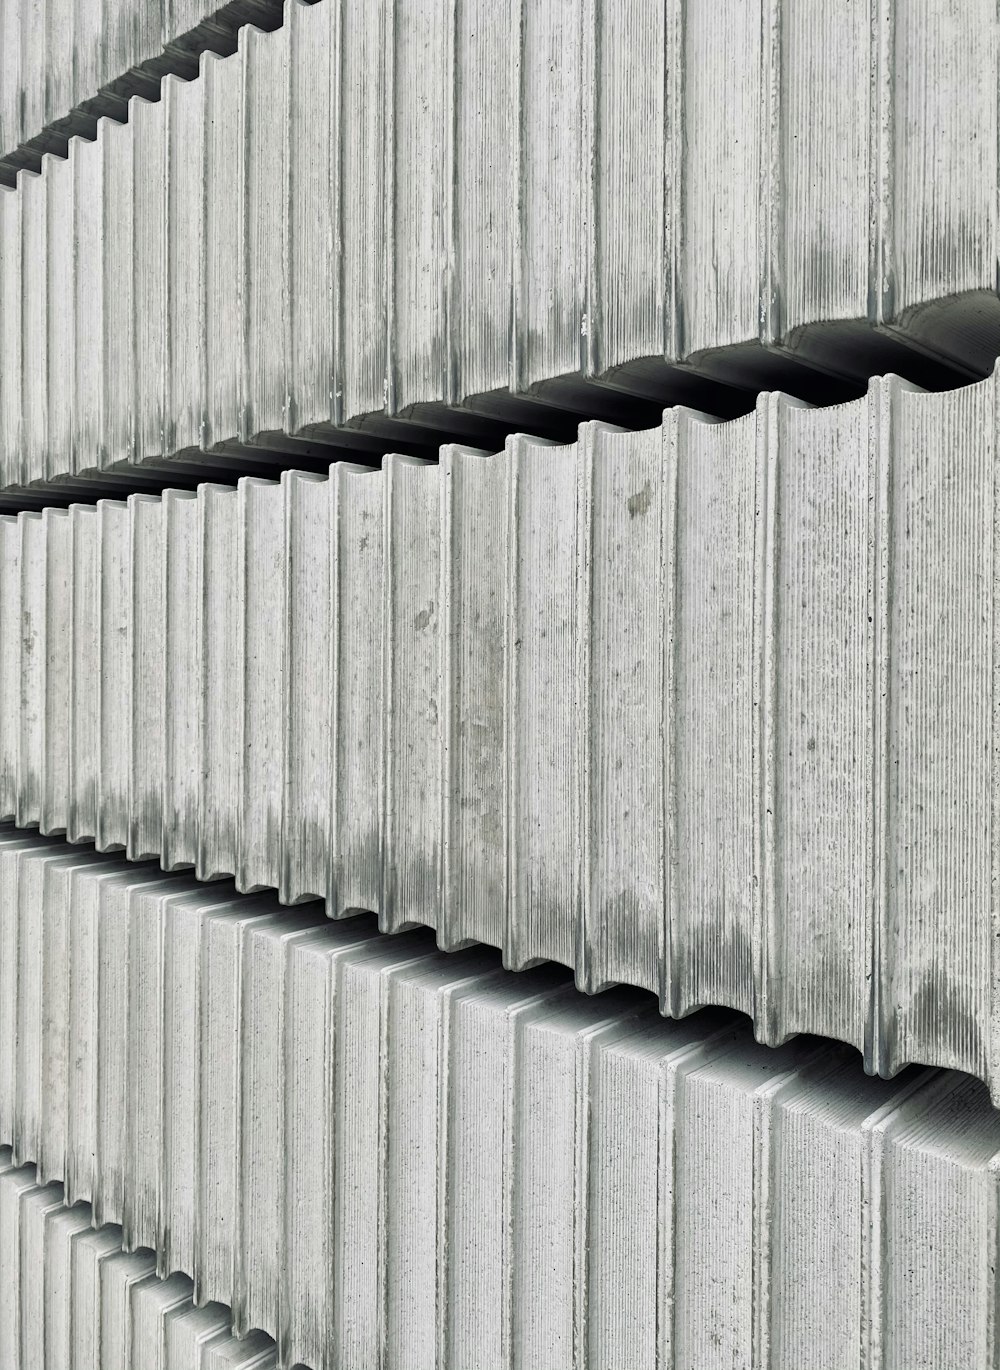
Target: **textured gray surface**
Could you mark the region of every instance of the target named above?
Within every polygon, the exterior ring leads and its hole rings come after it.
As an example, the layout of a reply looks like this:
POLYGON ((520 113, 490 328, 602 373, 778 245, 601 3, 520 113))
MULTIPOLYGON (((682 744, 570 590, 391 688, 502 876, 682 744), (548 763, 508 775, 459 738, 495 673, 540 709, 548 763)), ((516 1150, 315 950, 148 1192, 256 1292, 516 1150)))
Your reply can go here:
POLYGON ((388 456, 381 471, 337 464, 326 481, 308 473, 36 513, 0 519, 0 619, 9 707, 0 721, 0 814, 208 877, 232 873, 240 889, 276 888, 283 902, 324 897, 331 917, 370 908, 387 931, 425 923, 447 950, 476 940, 500 947, 512 969, 546 958, 573 967, 583 989, 624 981, 657 992, 664 1012, 678 1017, 705 1003, 747 1012, 768 1044, 804 1030, 852 1043, 881 1074, 913 1061, 968 1069, 998 1087, 993 888, 996 850, 995 380, 935 395, 886 378, 861 400, 822 410, 766 394, 750 416, 721 424, 687 410, 668 411, 660 428, 633 434, 585 424, 579 442, 562 448, 514 437, 498 456, 445 447, 439 464, 388 456))
POLYGON ((1000 303, 996 300, 997 16, 989 0, 878 2, 873 8, 734 0, 714 4, 472 3, 414 0, 368 5, 290 2, 275 33, 244 26, 233 58, 204 54, 196 81, 166 77, 160 103, 134 99, 127 126, 101 121, 95 142, 73 140, 68 161, 52 158, 0 195, 0 481, 9 485, 257 440, 274 447, 288 433, 359 442, 342 430, 367 425, 375 434, 476 436, 472 409, 535 432, 553 419, 548 403, 588 417, 628 418, 636 395, 714 407, 721 381, 750 388, 853 379, 894 368, 919 381, 927 358, 981 376, 1000 352, 1000 303))
POLYGON ((227 1309, 216 1303, 196 1309, 191 1281, 181 1273, 159 1279, 154 1255, 148 1251, 126 1252, 121 1246, 121 1229, 111 1224, 93 1229, 91 1206, 81 1203, 67 1208, 62 1184, 40 1183, 34 1166, 14 1167, 9 1149, 0 1148, 0 1340, 6 1366, 35 1370, 241 1370, 273 1370, 277 1363, 272 1341, 258 1332, 241 1341, 230 1334, 227 1309))
POLYGON ((231 1303, 235 1325, 276 1333, 282 1364, 431 1367, 666 1367, 954 1370, 994 1364, 999 1121, 982 1085, 956 1073, 917 1072, 891 1084, 865 1077, 853 1052, 802 1038, 775 1050, 756 1045, 730 1014, 665 1023, 648 995, 620 991, 587 1000, 554 972, 507 973, 484 951, 440 954, 424 932, 387 940, 369 919, 330 925, 319 908, 281 912, 275 904, 7 832, 0 840, 0 1007, 4 1040, 19 1045, 0 1059, 0 1136, 13 1142, 13 1163, 37 1158, 40 1182, 64 1181, 67 1200, 91 1202, 96 1223, 121 1222, 124 1248, 156 1247, 160 1270, 191 1273, 197 1297, 231 1303))
POLYGON ((160 79, 169 72, 189 78, 197 74, 199 53, 208 50, 223 56, 235 51, 237 30, 250 21, 269 29, 282 20, 282 0, 142 0, 136 4, 117 0, 0 0, 0 180, 14 185, 18 169, 38 170, 43 153, 66 154, 68 139, 74 135, 93 138, 98 117, 126 118, 129 98, 137 93, 148 99, 158 99, 160 79))

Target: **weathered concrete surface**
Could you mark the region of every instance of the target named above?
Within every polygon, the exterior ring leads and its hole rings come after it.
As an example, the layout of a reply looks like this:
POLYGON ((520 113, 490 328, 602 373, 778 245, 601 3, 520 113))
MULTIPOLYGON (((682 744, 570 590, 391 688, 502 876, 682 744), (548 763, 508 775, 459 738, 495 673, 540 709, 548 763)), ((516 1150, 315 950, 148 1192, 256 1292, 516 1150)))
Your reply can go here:
POLYGON ((766 394, 753 414, 725 424, 673 409, 657 429, 631 434, 591 423, 566 447, 516 437, 496 456, 450 446, 435 464, 389 455, 381 471, 336 464, 325 481, 308 473, 22 515, 0 520, 0 626, 7 707, 0 718, 0 815, 201 876, 234 875, 240 890, 277 889, 283 902, 325 897, 330 916, 373 909, 387 932, 424 923, 447 949, 478 941, 500 947, 512 969, 550 958, 573 968, 584 989, 625 981, 654 991, 675 1018, 708 1003, 746 1012, 765 1043, 805 1030, 853 1043, 882 1074, 914 1061, 966 1069, 1000 1087, 995 1030, 996 709, 996 381, 931 395, 890 379, 873 382, 865 399, 822 410, 766 394))
MULTIPOLYGON (((627 990, 587 999, 556 971, 507 972, 484 950, 440 954, 423 931, 386 939, 369 918, 331 925, 320 908, 284 911, 275 903, 8 832, 0 840, 0 999, 5 1040, 20 1044, 1 1059, 0 1138, 13 1144, 12 1164, 36 1160, 42 1181, 64 1183, 66 1201, 91 1203, 95 1223, 120 1222, 124 1248, 155 1248, 160 1271, 191 1274, 199 1298, 230 1303, 236 1328, 258 1327, 277 1337, 281 1363, 327 1367, 365 1365, 527 1367, 815 1367, 879 1364, 887 1370, 964 1370, 993 1363, 996 1289, 993 1273, 1000 1121, 982 1085, 954 1072, 921 1072, 891 1084, 865 1077, 853 1052, 804 1038, 772 1050, 754 1043, 734 1015, 705 1013, 680 1024, 661 1020, 651 996, 627 990)), ((0 1251, 8 1237, 0 1177, 0 1251)))
POLYGON ((72 139, 68 161, 51 157, 0 199, 0 484, 16 485, 260 441, 273 448, 294 435, 337 445, 455 435, 481 445, 484 419, 550 435, 567 414, 636 424, 637 402, 684 403, 731 415, 750 392, 778 385, 813 399, 891 369, 933 386, 986 373, 1000 352, 1000 304, 996 295, 998 18, 989 0, 842 5, 726 0, 707 6, 636 0, 626 6, 532 0, 522 6, 418 0, 366 6, 289 1, 280 30, 241 29, 236 56, 203 55, 196 81, 166 77, 158 104, 134 98, 127 125, 101 121, 95 142, 72 139))

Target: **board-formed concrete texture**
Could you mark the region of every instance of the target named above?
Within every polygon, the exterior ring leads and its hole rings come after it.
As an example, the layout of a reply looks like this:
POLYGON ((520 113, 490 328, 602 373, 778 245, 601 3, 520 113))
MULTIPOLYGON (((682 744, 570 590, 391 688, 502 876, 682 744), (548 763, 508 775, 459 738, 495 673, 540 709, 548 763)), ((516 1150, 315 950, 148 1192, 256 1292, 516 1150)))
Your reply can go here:
POLYGON ((169 72, 189 78, 197 75, 199 53, 209 50, 220 56, 234 53, 239 26, 251 22, 268 29, 282 21, 282 0, 138 0, 92 0, 88 3, 73 3, 69 0, 0 0, 0 181, 14 185, 18 169, 38 171, 43 153, 65 154, 70 136, 94 137, 98 118, 125 119, 131 95, 157 100, 161 79, 169 72))
POLYGON ((276 1370, 278 1363, 272 1341, 260 1332, 239 1340, 231 1334, 228 1310, 216 1303, 196 1308, 191 1281, 181 1273, 159 1278, 153 1251, 125 1251, 120 1228, 113 1225, 94 1227, 91 1207, 83 1202, 67 1207, 63 1185, 42 1182, 34 1166, 14 1166, 9 1148, 0 1148, 0 1341, 6 1366, 48 1370, 276 1370))
POLYGON ((372 909, 386 932, 426 924, 446 950, 478 940, 500 948, 514 970, 548 958, 572 967, 583 990, 621 981, 652 990, 675 1018, 707 1003, 741 1009, 767 1044, 808 1031, 854 1044, 883 1075, 911 1062, 963 1068, 1000 1087, 993 878, 997 858, 996 671, 996 379, 933 395, 891 378, 873 381, 865 398, 822 410, 766 393, 749 416, 723 423, 677 408, 655 429, 634 433, 587 423, 571 446, 514 437, 494 456, 448 446, 434 464, 388 455, 380 470, 335 464, 327 479, 300 473, 0 518, 2 672, 8 707, 0 718, 0 815, 208 878, 232 874, 240 890, 275 889, 284 903, 324 897, 330 917, 372 909))
POLYGON ((14 485, 295 434, 345 443, 358 425, 389 435, 476 438, 477 414, 543 432, 558 413, 622 421, 640 397, 730 413, 743 401, 730 387, 790 386, 801 396, 892 369, 914 380, 984 376, 1000 352, 1000 304, 996 296, 998 19, 991 0, 879 0, 847 6, 780 0, 716 0, 711 4, 632 0, 627 4, 405 0, 386 5, 288 0, 279 29, 241 28, 233 57, 203 53, 196 80, 165 76, 159 101, 133 98, 127 124, 101 120, 95 141, 72 138, 67 160, 50 155, 0 195, 0 482, 14 485))
MULTIPOLYGON (((320 908, 284 911, 268 896, 247 896, 8 831, 0 839, 0 1006, 7 1052, 0 1081, 0 1137, 12 1144, 11 1164, 36 1163, 38 1184, 64 1184, 66 1202, 91 1204, 95 1224, 120 1223, 123 1249, 154 1249, 159 1273, 191 1276, 196 1298, 230 1304, 237 1334, 253 1327, 277 1338, 279 1365, 449 1367, 779 1368, 921 1370, 992 1365, 997 1348, 995 1258, 1000 1120, 982 1085, 954 1072, 914 1071, 892 1084, 864 1076, 856 1053, 805 1037, 776 1049, 757 1045, 734 1015, 704 1014, 680 1024, 661 1020, 651 996, 623 990, 587 999, 556 971, 508 972, 485 950, 438 953, 425 931, 384 938, 369 917, 331 925, 320 908)), ((154 1261, 137 1264, 151 1286, 154 1261)))

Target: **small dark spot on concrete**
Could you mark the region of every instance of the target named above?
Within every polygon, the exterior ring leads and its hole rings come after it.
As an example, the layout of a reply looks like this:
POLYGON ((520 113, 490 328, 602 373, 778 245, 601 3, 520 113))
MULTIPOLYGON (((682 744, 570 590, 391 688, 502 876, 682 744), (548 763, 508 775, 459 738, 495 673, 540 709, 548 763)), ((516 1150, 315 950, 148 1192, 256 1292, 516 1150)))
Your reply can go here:
POLYGON ((628 498, 627 507, 630 518, 645 515, 651 506, 652 495, 650 482, 648 482, 637 492, 628 498))

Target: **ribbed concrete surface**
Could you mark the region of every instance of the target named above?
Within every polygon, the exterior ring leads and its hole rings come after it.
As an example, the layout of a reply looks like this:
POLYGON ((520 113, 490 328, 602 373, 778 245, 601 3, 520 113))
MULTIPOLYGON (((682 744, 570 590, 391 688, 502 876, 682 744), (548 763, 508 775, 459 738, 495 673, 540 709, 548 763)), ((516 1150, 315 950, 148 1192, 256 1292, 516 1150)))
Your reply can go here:
POLYGON ((925 356, 982 376, 1000 352, 1000 307, 996 298, 997 16, 991 0, 878 0, 876 7, 724 0, 709 6, 636 0, 627 7, 531 0, 520 6, 416 0, 376 6, 290 0, 277 32, 242 28, 235 57, 204 57, 197 81, 166 77, 161 103, 133 100, 128 125, 109 123, 0 197, 0 482, 17 484, 259 439, 370 424, 414 436, 413 420, 473 432, 473 419, 447 413, 457 404, 532 429, 548 421, 527 395, 597 418, 628 411, 619 389, 665 402, 724 403, 706 379, 758 389, 794 373, 789 357, 843 380, 895 368, 920 381, 925 356))
POLYGON ((981 1085, 955 1073, 921 1072, 891 1084, 866 1078, 854 1053, 804 1038, 777 1050, 759 1046, 727 1015, 664 1023, 648 996, 622 991, 587 1000, 554 973, 507 974, 486 952, 436 953, 424 932, 386 940, 367 919, 331 926, 318 910, 279 912, 276 905, 8 833, 0 842, 0 1001, 4 1039, 19 1046, 1 1059, 0 1136, 13 1142, 13 1163, 37 1159, 40 1182, 65 1181, 67 1200, 92 1202, 96 1223, 121 1222, 124 1248, 156 1247, 160 1270, 192 1273, 197 1297, 231 1303, 235 1325, 276 1334, 281 1365, 434 1367, 782 1367, 962 1370, 994 1363, 997 1178, 1000 1120, 981 1085))
POLYGON ((852 1043, 885 1075, 912 1061, 964 1068, 999 1086, 991 892, 995 855, 995 380, 932 396, 890 379, 873 382, 865 399, 823 410, 765 395, 751 416, 722 424, 676 409, 654 430, 631 434, 587 424, 577 444, 557 448, 517 437, 497 456, 445 447, 439 464, 388 456, 381 472, 339 464, 325 481, 307 474, 21 515, 0 520, 0 612, 7 707, 0 719, 0 811, 17 822, 210 876, 234 873, 239 889, 276 888, 284 903, 322 896, 332 918, 360 908, 377 911, 384 931, 425 923, 447 949, 476 940, 499 947, 513 969, 547 958, 572 967, 588 991, 618 980, 653 990, 673 1017, 707 1003, 747 1012, 764 1042, 806 1030, 852 1043))
POLYGON ((131 4, 118 0, 89 0, 86 4, 63 0, 0 0, 0 180, 13 184, 20 167, 37 171, 43 152, 65 154, 70 136, 93 137, 98 117, 126 118, 130 96, 158 100, 160 81, 169 72, 189 78, 197 74, 199 53, 206 50, 225 56, 235 51, 238 27, 251 21, 270 29, 282 20, 281 0, 143 0, 131 4))
POLYGON ((191 1281, 179 1273, 163 1279, 157 1277, 155 1256, 149 1251, 126 1252, 121 1245, 121 1229, 110 1224, 95 1229, 89 1204, 65 1205, 63 1185, 39 1183, 34 1166, 14 1167, 9 1149, 0 1148, 0 1338, 5 1366, 37 1370, 233 1370, 271 1370, 277 1364, 271 1340, 258 1332, 241 1341, 230 1334, 227 1310, 217 1303, 195 1309, 191 1281))

